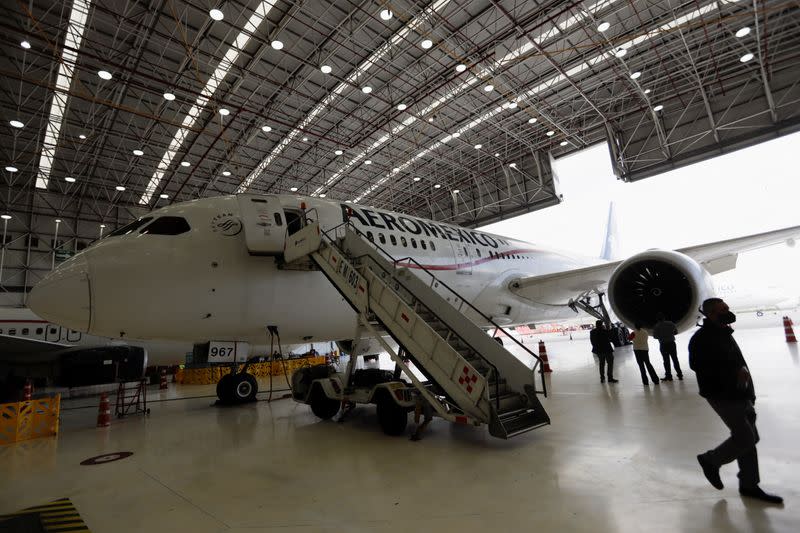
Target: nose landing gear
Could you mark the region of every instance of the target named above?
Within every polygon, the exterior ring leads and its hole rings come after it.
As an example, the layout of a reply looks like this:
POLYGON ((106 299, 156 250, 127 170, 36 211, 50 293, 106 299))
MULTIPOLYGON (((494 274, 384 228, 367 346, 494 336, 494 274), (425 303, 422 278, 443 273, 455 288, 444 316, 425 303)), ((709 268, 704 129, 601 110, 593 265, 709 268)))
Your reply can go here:
POLYGON ((225 404, 237 404, 255 401, 258 390, 258 385, 256 377, 246 372, 246 367, 240 373, 230 373, 223 376, 217 384, 216 391, 220 403, 225 404))

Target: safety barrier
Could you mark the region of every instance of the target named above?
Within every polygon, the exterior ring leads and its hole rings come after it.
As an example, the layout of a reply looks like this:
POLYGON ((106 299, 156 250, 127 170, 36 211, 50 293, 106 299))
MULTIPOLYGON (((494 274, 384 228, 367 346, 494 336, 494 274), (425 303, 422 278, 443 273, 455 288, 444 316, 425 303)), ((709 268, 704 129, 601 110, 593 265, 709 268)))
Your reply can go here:
POLYGON ((8 444, 48 436, 54 436, 58 434, 60 406, 60 393, 50 397, 19 402, 0 404, 0 445, 8 444))
MULTIPOLYGON (((284 364, 286 373, 290 375, 296 370, 303 367, 317 365, 326 363, 326 359, 323 355, 318 357, 278 360, 271 362, 254 363, 249 365, 248 372, 258 378, 273 376, 284 376, 284 364)), ((216 366, 204 368, 184 369, 177 371, 176 379, 179 383, 188 384, 216 384, 222 376, 230 372, 230 367, 224 366, 216 366)))

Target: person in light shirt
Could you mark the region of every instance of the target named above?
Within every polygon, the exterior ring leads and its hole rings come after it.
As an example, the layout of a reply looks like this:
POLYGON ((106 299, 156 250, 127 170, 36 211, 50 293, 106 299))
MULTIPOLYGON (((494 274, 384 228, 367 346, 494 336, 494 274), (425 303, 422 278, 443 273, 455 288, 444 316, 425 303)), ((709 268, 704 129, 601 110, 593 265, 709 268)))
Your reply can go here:
POLYGON ((649 334, 640 322, 636 322, 634 331, 630 335, 629 339, 633 341, 633 348, 635 356, 641 375, 643 384, 649 387, 648 373, 654 384, 659 384, 659 379, 657 374, 649 359, 649 334))

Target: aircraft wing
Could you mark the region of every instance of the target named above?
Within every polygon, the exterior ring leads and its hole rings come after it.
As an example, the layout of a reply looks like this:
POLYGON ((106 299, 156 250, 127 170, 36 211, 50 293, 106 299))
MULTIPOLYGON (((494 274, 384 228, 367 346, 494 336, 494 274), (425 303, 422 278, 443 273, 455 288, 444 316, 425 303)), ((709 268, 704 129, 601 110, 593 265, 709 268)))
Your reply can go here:
MULTIPOLYGON (((516 294, 539 304, 561 306, 566 305, 571 301, 593 292, 603 292, 612 274, 621 261, 613 261, 583 268, 538 276, 519 278, 512 281, 510 288, 516 294)), ((691 257, 712 274, 734 269, 739 253, 754 250, 786 241, 790 242, 795 238, 800 237, 800 225, 778 230, 737 238, 684 248, 677 251, 691 257)))
POLYGON ((25 357, 55 352, 62 350, 69 347, 69 345, 16 336, 0 335, 0 361, 7 360, 11 358, 25 357))

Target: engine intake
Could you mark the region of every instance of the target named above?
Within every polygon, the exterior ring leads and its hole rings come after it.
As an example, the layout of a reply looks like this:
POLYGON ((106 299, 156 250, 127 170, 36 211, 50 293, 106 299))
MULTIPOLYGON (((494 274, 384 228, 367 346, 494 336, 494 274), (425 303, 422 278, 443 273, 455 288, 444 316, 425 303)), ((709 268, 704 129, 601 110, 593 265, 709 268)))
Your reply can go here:
POLYGON ((613 273, 609 282, 609 298, 612 310, 622 321, 631 326, 636 322, 641 322, 645 328, 651 328, 656 322, 657 313, 663 313, 667 318, 675 323, 679 331, 684 331, 694 326, 699 314, 697 310, 703 300, 711 296, 714 292, 709 273, 698 263, 686 255, 671 251, 653 250, 638 254, 621 263, 613 273))

